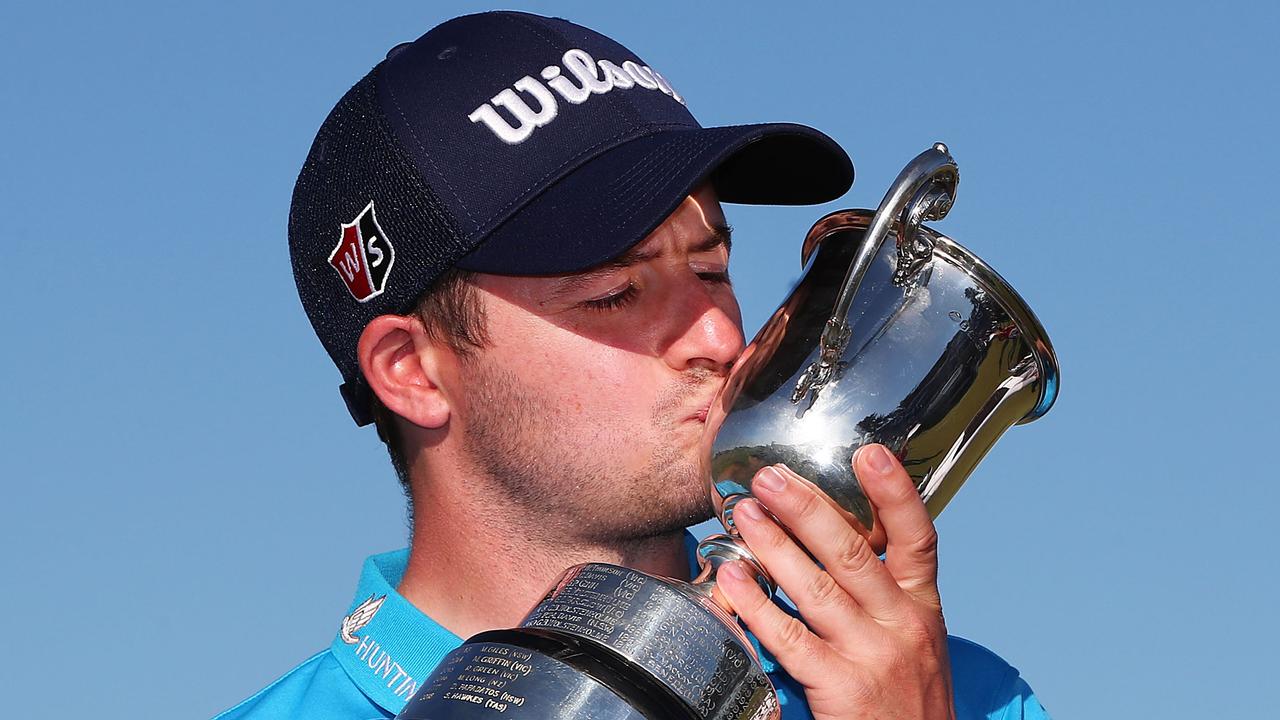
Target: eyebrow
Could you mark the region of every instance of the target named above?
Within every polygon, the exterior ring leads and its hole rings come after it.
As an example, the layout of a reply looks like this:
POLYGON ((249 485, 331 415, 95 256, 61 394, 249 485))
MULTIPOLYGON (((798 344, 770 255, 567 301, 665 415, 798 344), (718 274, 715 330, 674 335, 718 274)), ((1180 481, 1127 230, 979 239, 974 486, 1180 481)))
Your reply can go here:
MULTIPOLYGON (((587 285, 596 278, 609 272, 630 267, 662 256, 662 251, 644 250, 638 247, 633 247, 616 258, 604 262, 589 269, 566 277, 559 283, 554 294, 560 296, 587 285)), ((731 252, 732 238, 732 227, 726 224, 718 224, 709 228, 708 235, 689 249, 689 253, 698 253, 707 252, 723 246, 727 253, 731 252)))

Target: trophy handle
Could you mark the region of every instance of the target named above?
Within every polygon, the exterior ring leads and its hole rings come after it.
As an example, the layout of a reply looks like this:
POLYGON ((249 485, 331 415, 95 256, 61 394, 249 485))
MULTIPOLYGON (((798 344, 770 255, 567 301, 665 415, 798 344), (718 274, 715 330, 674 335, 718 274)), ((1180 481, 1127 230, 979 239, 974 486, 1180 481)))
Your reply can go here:
MULTIPOLYGON (((913 159, 900 173, 881 202, 841 286, 835 305, 822 333, 819 357, 798 379, 791 401, 798 404, 811 393, 815 396, 830 379, 850 337, 849 308, 871 263, 895 224, 898 261, 893 277, 894 285, 906 285, 932 256, 932 245, 916 231, 925 220, 938 220, 944 217, 953 205, 959 179, 958 168, 946 145, 939 142, 913 159)), ((825 234, 812 231, 802 251, 802 262, 807 262, 825 234)))

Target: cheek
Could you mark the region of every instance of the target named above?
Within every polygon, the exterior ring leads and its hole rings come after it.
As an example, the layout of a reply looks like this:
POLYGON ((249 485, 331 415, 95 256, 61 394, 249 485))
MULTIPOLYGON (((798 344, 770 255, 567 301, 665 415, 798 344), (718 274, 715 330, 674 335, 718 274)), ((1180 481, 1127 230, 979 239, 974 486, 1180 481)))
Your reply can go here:
POLYGON ((523 343, 493 348, 490 358, 518 377, 522 386, 537 397, 544 408, 557 422, 576 425, 588 422, 601 427, 618 423, 633 423, 636 418, 648 416, 657 391, 655 378, 651 376, 653 362, 645 363, 636 354, 625 349, 588 340, 555 327, 550 332, 544 327, 522 333, 523 343))
POLYGON ((594 422, 609 425, 620 422, 631 423, 639 416, 648 416, 657 391, 655 379, 651 376, 652 368, 637 359, 635 354, 620 349, 594 344, 568 361, 567 370, 561 377, 560 392, 570 399, 571 406, 583 415, 592 417, 594 422))

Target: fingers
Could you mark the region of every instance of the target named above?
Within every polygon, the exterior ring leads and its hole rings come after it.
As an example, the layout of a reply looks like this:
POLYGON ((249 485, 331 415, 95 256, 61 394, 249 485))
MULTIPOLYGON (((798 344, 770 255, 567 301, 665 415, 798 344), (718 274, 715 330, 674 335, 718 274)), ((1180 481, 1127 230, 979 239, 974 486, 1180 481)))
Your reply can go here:
POLYGON ((777 583, 796 604, 810 626, 820 637, 829 638, 852 623, 868 622, 866 614, 843 587, 827 572, 818 566, 805 551, 780 527, 764 513, 756 500, 744 500, 735 509, 735 523, 747 545, 777 583))
POLYGON ((891 453, 881 445, 866 445, 854 457, 854 469, 865 494, 876 509, 878 521, 883 525, 887 538, 885 561, 884 565, 900 587, 922 599, 938 604, 937 577, 937 535, 935 527, 908 473, 891 453))
POLYGON ((792 599, 806 620, 824 637, 831 637, 864 613, 880 621, 897 619, 901 614, 903 594, 866 540, 842 514, 814 489, 785 467, 778 466, 762 469, 753 480, 753 492, 823 567, 818 567, 801 548, 776 524, 764 516, 753 500, 744 500, 735 509, 735 524, 752 551, 792 599))
POLYGON ((717 578, 718 587, 729 600, 735 612, 760 642, 798 682, 807 687, 818 687, 824 679, 823 668, 830 666, 835 657, 829 645, 810 631, 800 620, 786 613, 764 594, 743 568, 741 562, 737 561, 720 566, 717 578))
POLYGON ((877 530, 886 538, 886 558, 883 562, 849 516, 816 487, 781 465, 759 471, 751 484, 755 499, 744 499, 734 507, 734 523, 754 555, 792 599, 805 619, 803 623, 777 606, 763 593, 739 561, 720 566, 717 589, 757 638, 803 686, 815 717, 875 717, 900 714, 904 707, 938 708, 941 716, 953 716, 946 652, 946 633, 937 592, 937 535, 913 482, 900 463, 881 446, 869 444, 853 460, 858 480, 875 512, 877 530))

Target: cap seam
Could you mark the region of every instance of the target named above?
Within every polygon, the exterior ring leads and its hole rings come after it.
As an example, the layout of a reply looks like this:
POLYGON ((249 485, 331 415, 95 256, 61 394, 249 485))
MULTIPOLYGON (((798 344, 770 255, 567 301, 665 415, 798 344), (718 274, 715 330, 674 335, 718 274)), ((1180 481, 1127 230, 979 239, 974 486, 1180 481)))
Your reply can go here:
MULTIPOLYGON (((413 184, 418 198, 424 199, 435 193, 433 186, 422 177, 421 171, 411 159, 407 158, 386 118, 377 112, 372 118, 374 126, 394 150, 391 154, 393 159, 413 184)), ((443 247, 442 238, 427 238, 426 243, 437 246, 437 249, 459 251, 458 256, 464 255, 474 247, 469 238, 458 226, 456 219, 441 202, 439 221, 452 242, 453 248, 443 247)), ((412 291, 404 301, 395 305, 398 312, 402 312, 401 308, 411 307, 427 285, 434 281, 434 277, 427 283, 412 291)), ((377 101, 376 95, 377 89, 375 84, 373 103, 377 101)))
MULTIPOLYGON (((659 166, 654 155, 650 154, 641 159, 625 172, 617 177, 608 186, 621 191, 625 191, 651 176, 659 166)), ((676 141, 670 149, 678 151, 683 147, 699 139, 695 136, 690 136, 676 141)))
MULTIPOLYGON (((473 224, 477 224, 475 218, 467 206, 462 200, 445 174, 441 172, 432 155, 418 137, 392 89, 387 84, 386 92, 402 121, 403 125, 423 155, 431 165, 433 172, 446 186, 455 201, 473 224)), ((378 81, 375 86, 375 91, 384 85, 378 81)), ((390 139, 395 142, 394 133, 390 139)))
MULTIPOLYGON (((664 173, 671 173, 682 169, 688 165, 688 155, 684 155, 680 164, 676 166, 666 167, 659 163, 652 162, 650 158, 646 158, 636 166, 644 168, 628 178, 628 182, 614 185, 614 195, 624 195, 630 193, 640 198, 648 199, 653 197, 656 191, 653 187, 644 188, 645 183, 655 176, 664 173)), ((681 150, 685 149, 682 142, 676 149, 681 150)), ((622 220, 623 224, 630 215, 622 220)))
MULTIPOLYGON (((699 152, 709 146, 710 142, 704 142, 698 150, 685 156, 681 164, 669 168, 669 174, 673 175, 678 173, 689 166, 693 161, 694 156, 699 152)), ((638 203, 632 206, 631 211, 624 216, 619 217, 614 225, 615 230, 621 229, 627 222, 637 214, 644 203, 638 203)), ((652 188, 648 194, 644 196, 647 199, 654 197, 657 192, 658 188, 652 188)), ((646 177, 652 176, 658 170, 652 169, 646 175, 646 177)))

